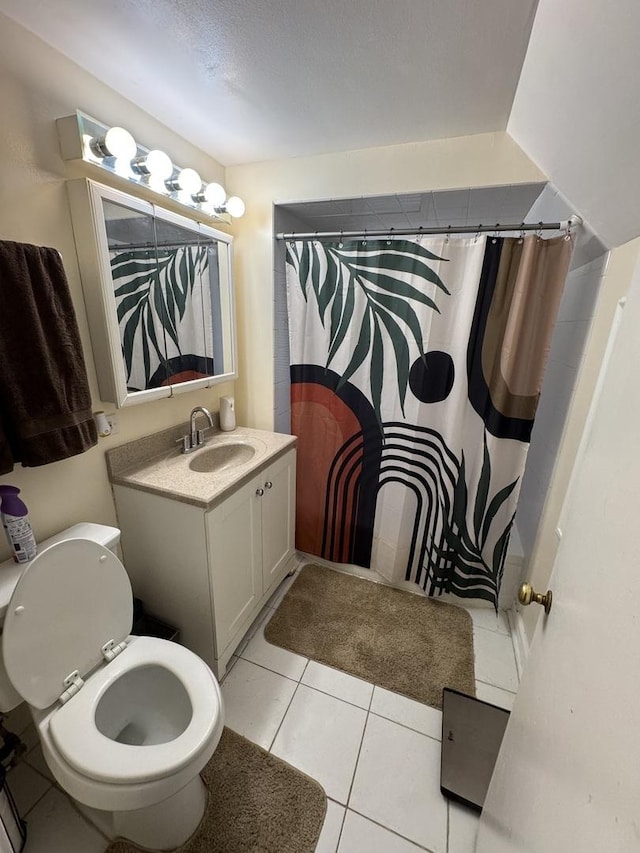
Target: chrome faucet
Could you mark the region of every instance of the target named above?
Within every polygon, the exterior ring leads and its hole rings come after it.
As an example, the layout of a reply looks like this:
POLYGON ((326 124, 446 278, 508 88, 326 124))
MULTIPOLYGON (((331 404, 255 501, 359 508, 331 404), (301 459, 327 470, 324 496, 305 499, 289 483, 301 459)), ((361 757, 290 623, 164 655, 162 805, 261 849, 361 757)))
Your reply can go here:
POLYGON ((199 413, 201 413, 207 418, 210 429, 214 427, 213 417, 208 409, 201 406, 197 406, 191 411, 189 425, 190 432, 177 441, 177 443, 182 443, 182 453, 189 453, 200 447, 205 443, 204 434, 207 428, 201 429, 197 429, 196 424, 196 420, 199 413))

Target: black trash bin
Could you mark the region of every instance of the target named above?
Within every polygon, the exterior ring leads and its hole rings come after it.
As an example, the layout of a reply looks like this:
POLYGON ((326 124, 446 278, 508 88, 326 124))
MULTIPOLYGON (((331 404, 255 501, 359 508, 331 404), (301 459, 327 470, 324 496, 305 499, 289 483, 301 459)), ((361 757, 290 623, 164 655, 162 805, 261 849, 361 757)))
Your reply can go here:
POLYGON ((133 635, 154 637, 171 641, 179 642, 180 634, 179 629, 146 612, 143 602, 140 599, 134 598, 134 614, 132 632, 133 635))

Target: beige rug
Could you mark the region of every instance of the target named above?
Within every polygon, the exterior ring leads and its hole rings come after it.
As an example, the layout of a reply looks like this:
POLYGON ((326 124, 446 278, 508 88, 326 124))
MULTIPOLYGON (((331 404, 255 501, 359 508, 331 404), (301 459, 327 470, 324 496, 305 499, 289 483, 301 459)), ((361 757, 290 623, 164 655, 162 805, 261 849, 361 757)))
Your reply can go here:
POLYGON ((449 687, 475 696, 473 637, 471 617, 464 609, 316 565, 304 566, 265 629, 265 637, 269 642, 437 708, 442 708, 442 688, 449 687))
MULTIPOLYGON (((203 819, 193 836, 178 850, 182 853, 311 853, 315 850, 326 812, 326 796, 320 785, 309 777, 229 729, 225 728, 217 750, 201 774, 209 790, 209 802, 203 819)), ((105 853, 139 853, 144 849, 120 838, 110 845, 105 853)))

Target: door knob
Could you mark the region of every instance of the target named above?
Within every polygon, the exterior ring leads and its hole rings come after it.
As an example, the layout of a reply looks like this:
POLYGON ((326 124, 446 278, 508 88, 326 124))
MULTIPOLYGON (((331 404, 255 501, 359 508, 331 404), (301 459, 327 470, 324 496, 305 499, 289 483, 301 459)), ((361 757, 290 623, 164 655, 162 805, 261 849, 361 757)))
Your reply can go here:
POLYGON ((550 612, 552 604, 552 593, 549 589, 545 594, 537 593, 533 590, 532 586, 528 583, 523 583, 519 589, 518 598, 520 603, 525 606, 529 605, 532 601, 543 606, 546 614, 550 612))
POLYGON ((273 485, 274 484, 270 481, 266 481, 268 482, 265 482, 265 488, 267 489, 271 489, 273 485))
POLYGON ((261 497, 262 496, 264 495, 264 490, 261 488, 257 488, 256 491, 256 495, 261 497))

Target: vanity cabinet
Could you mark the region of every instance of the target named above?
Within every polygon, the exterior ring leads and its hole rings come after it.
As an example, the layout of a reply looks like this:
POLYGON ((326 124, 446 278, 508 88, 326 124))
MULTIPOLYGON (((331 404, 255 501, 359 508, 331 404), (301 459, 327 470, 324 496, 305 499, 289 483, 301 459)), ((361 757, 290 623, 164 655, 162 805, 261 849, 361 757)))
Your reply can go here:
POLYGON ((143 599, 149 611, 179 628, 182 642, 206 661, 219 678, 224 674, 228 661, 253 621, 292 565, 294 553, 295 485, 296 452, 291 449, 253 472, 250 479, 228 492, 210 509, 114 483, 113 488, 122 540, 123 560, 136 595, 143 599))
POLYGON ((273 590, 283 576, 293 554, 294 524, 295 453, 291 452, 257 474, 254 479, 206 514, 206 533, 212 589, 216 642, 218 648, 227 648, 237 634, 261 605, 264 594, 273 590))

